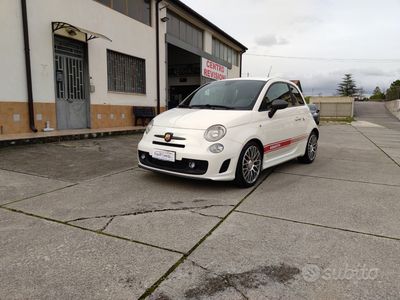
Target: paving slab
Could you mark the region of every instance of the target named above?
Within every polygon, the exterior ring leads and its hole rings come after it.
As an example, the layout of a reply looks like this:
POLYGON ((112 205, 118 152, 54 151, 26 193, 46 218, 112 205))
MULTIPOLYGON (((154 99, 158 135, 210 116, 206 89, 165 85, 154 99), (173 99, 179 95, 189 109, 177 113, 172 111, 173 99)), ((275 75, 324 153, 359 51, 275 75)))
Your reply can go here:
POLYGON ((349 124, 323 124, 319 126, 320 133, 321 132, 326 132, 345 133, 356 133, 357 131, 356 129, 349 124))
POLYGON ((129 216, 117 217, 112 220, 104 231, 109 233, 130 239, 137 240, 164 248, 171 249, 185 253, 188 251, 219 222, 221 218, 203 215, 190 211, 167 211, 163 212, 129 216))
MULTIPOLYGON (((392 160, 388 163, 377 162, 373 160, 369 161, 352 161, 337 159, 318 158, 318 154, 316 159, 312 164, 306 165, 299 163, 295 160, 283 164, 276 167, 276 172, 300 175, 338 179, 380 184, 393 185, 400 186, 400 168, 392 160)), ((324 150, 319 149, 320 152, 324 150)))
POLYGON ((251 189, 239 189, 230 184, 219 182, 194 181, 136 169, 113 175, 99 178, 76 185, 67 189, 11 204, 8 207, 37 215, 62 221, 93 230, 104 230, 115 235, 185 252, 192 248, 200 239, 248 193, 251 189))
POLYGON ((72 185, 70 184, 72 183, 40 177, 3 170, 0 170, 0 205, 30 197, 72 185))
POLYGON ((381 149, 393 160, 399 165, 400 165, 400 149, 394 148, 388 148, 382 147, 381 149))
POLYGON ((398 299, 400 295, 400 267, 398 263, 398 253, 399 241, 390 240, 312 226, 299 224, 239 213, 233 213, 201 246, 160 285, 149 299, 398 299))
POLYGON ((337 132, 333 133, 331 132, 321 131, 319 141, 318 159, 335 159, 353 161, 371 162, 371 161, 379 163, 392 163, 391 159, 386 155, 368 139, 358 132, 341 133, 337 132))
POLYGON ((0 246, 1 250, 0 263, 0 299, 134 299, 138 297, 150 286, 180 258, 180 254, 170 252, 90 232, 64 225, 55 223, 0 209, 0 246))
POLYGON ((138 133, 137 135, 123 136, 90 140, 81 140, 55 143, 8 147, 0 149, 0 169, 15 171, 73 182, 77 182, 89 179, 130 168, 137 166, 136 150, 138 141, 141 137, 138 133))
POLYGON ((354 182, 350 182, 277 173, 273 174, 252 193, 240 207, 239 210, 274 217, 338 228, 398 238, 400 239, 400 203, 399 199, 400 191, 400 186, 396 187, 354 182))
POLYGON ((64 221, 69 221, 102 217, 107 217, 140 214, 169 209, 190 210, 198 208, 206 208, 224 205, 229 206, 234 205, 248 193, 251 189, 240 189, 224 182, 198 181, 163 175, 138 169, 99 178, 76 185, 70 188, 19 202, 9 206, 23 211, 64 221))

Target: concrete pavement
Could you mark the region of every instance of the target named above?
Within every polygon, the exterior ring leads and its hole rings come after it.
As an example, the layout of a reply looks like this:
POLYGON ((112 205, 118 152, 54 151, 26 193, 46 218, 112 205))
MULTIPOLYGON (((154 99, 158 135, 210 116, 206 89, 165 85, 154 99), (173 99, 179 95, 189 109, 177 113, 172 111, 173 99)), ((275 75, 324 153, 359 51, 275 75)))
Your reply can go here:
POLYGON ((400 203, 400 168, 398 164, 400 131, 383 111, 364 106, 371 103, 357 103, 356 112, 362 112, 353 125, 336 125, 322 126, 318 158, 312 165, 303 165, 293 161, 265 172, 259 185, 252 189, 238 189, 228 183, 200 182, 151 173, 137 168, 135 153, 139 135, 6 148, 0 150, 0 248, 2 252, 0 259, 0 298, 13 299, 66 299, 77 298, 100 299, 135 299, 140 297, 154 299, 305 299, 399 299, 400 267, 398 253, 400 238, 400 203), (380 116, 371 116, 371 111, 377 111, 380 116))

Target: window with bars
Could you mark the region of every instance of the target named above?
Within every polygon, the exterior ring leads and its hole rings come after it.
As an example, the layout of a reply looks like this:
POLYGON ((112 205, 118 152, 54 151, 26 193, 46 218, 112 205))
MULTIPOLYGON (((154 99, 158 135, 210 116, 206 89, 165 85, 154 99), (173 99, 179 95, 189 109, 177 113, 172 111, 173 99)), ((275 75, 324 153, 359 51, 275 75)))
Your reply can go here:
POLYGON ((215 56, 236 66, 238 66, 238 52, 222 42, 214 38, 213 37, 212 44, 212 54, 215 56))
POLYGON ((145 60, 140 58, 135 57, 124 54, 110 50, 107 50, 107 62, 108 84, 108 91, 116 92, 135 93, 142 94, 146 94, 146 83, 145 64, 145 60))
POLYGON ((151 0, 94 0, 101 3, 132 18, 137 20, 145 24, 150 25, 151 23, 151 0))

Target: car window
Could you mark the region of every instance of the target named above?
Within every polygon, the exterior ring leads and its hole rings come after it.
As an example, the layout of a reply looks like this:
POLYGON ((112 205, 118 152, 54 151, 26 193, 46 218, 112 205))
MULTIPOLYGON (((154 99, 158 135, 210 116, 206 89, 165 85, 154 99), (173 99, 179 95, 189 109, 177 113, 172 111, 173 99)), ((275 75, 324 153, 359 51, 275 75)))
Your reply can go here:
POLYGON ((294 86, 292 85, 290 85, 291 89, 291 92, 293 96, 294 103, 293 103, 295 106, 304 105, 304 101, 299 90, 294 86))
POLYGON ((253 107, 260 93, 266 82, 259 80, 230 80, 226 81, 216 81, 208 84, 200 88, 185 99, 180 105, 180 107, 207 108, 211 108, 224 107, 230 109, 251 110, 253 107))
POLYGON ((271 103, 275 100, 279 99, 287 101, 289 103, 289 107, 293 105, 293 103, 288 85, 285 83, 274 83, 268 90, 261 105, 260 109, 261 111, 268 110, 271 108, 271 103))

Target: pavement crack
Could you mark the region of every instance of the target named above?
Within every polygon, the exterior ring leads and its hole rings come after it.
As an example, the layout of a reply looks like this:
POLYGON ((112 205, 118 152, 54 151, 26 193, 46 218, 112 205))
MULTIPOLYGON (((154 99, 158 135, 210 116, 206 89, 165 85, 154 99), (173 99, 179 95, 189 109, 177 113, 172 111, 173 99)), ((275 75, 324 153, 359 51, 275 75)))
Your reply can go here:
POLYGON ((228 207, 232 205, 217 205, 213 204, 215 205, 195 206, 187 207, 175 208, 171 208, 157 209, 147 210, 132 212, 116 214, 102 215, 98 216, 84 217, 80 217, 78 218, 65 221, 65 223, 68 223, 80 221, 95 219, 108 218, 112 218, 128 216, 132 216, 148 214, 163 212, 174 211, 190 211, 196 209, 205 209, 215 207, 228 207))
POLYGON ((49 194, 63 190, 78 185, 78 183, 72 183, 72 184, 65 186, 52 190, 51 190, 34 195, 22 198, 23 199, 14 200, 0 205, 0 207, 8 206, 9 205, 24 201, 32 199, 49 194))
POLYGON ((336 230, 358 234, 375 237, 378 238, 382 238, 396 241, 400 241, 399 237, 388 236, 380 234, 377 234, 360 231, 349 229, 337 227, 326 225, 308 222, 296 220, 285 218, 280 217, 272 216, 256 213, 243 211, 241 210, 235 210, 236 213, 238 213, 250 215, 270 219, 288 222, 305 225, 318 227, 328 229, 336 230))
POLYGON ((300 174, 291 172, 283 171, 275 171, 275 173, 285 174, 290 175, 305 177, 316 178, 330 180, 341 181, 346 182, 357 183, 366 184, 383 186, 396 187, 400 187, 399 185, 382 183, 371 182, 358 180, 345 179, 339 178, 329 177, 325 176, 321 176, 305 174, 300 174))
POLYGON ((352 125, 352 127, 356 129, 359 133, 367 139, 381 151, 394 163, 399 167, 400 167, 400 164, 394 159, 386 152, 375 142, 370 138, 363 132, 356 127, 352 125))
POLYGON ((197 214, 201 216, 208 217, 216 218, 221 219, 222 219, 222 217, 214 215, 212 215, 201 213, 197 211, 190 210, 191 213, 197 214))
POLYGON ((208 237, 212 235, 214 231, 218 229, 229 216, 247 199, 252 195, 263 182, 272 174, 274 169, 271 168, 263 174, 266 174, 260 178, 258 182, 254 187, 250 189, 248 193, 232 207, 232 208, 222 219, 218 221, 219 222, 195 244, 188 252, 184 253, 182 257, 174 264, 156 281, 137 299, 145 299, 151 295, 160 285, 163 282, 167 279, 169 275, 175 271, 199 246, 203 244, 203 243, 208 237))
POLYGON ((159 246, 144 242, 132 239, 127 238, 109 233, 100 231, 98 230, 94 230, 77 225, 73 224, 70 224, 60 220, 54 219, 47 217, 38 215, 20 210, 12 208, 6 207, 0 207, 0 209, 7 210, 7 211, 21 214, 43 220, 45 221, 68 226, 96 234, 125 241, 134 243, 162 250, 179 254, 184 255, 184 253, 180 251, 159 246))
POLYGON ((104 226, 100 229, 98 230, 101 232, 102 232, 107 229, 107 228, 111 223, 114 219, 114 217, 110 218, 104 226))

